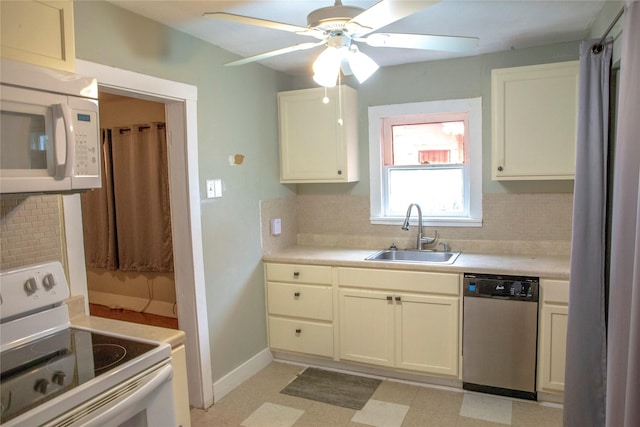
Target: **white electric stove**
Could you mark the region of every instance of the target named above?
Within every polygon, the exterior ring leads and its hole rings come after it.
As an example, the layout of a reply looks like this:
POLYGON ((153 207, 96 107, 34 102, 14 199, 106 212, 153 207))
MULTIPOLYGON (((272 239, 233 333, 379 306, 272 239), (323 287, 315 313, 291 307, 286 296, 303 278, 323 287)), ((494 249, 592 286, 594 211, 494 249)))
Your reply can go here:
POLYGON ((62 266, 58 261, 0 273, 0 366, 1 424, 6 427, 15 426, 175 426, 172 379, 171 349, 168 344, 128 337, 71 326, 67 308, 63 303, 69 296, 69 288, 62 266))

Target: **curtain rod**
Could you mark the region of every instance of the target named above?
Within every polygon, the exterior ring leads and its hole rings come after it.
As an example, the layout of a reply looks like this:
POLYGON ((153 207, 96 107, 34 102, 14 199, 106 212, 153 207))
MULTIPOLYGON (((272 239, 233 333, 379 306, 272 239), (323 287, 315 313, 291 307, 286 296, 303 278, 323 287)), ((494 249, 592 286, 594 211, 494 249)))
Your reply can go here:
POLYGON ((611 23, 602 36, 599 41, 592 46, 592 53, 598 54, 602 51, 603 47, 603 43, 606 38, 615 25, 623 14, 626 7, 623 6, 611 23))

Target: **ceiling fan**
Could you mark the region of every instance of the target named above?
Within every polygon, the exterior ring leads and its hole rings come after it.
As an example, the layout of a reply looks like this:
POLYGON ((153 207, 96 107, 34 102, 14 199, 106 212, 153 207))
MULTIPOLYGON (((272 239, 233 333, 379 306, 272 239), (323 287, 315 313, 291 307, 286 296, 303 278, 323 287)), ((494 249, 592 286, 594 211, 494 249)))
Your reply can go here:
POLYGON ((335 0, 335 5, 314 10, 307 15, 307 27, 222 12, 206 12, 204 16, 216 19, 258 26, 290 32, 315 38, 320 41, 302 43, 251 56, 225 64, 231 66, 245 64, 288 53, 325 45, 326 49, 316 59, 313 66, 315 81, 325 87, 335 86, 341 69, 344 75, 354 75, 361 84, 378 69, 378 65, 368 56, 358 50, 357 43, 364 43, 373 47, 384 47, 463 52, 472 51, 477 45, 479 39, 472 37, 464 37, 420 34, 384 33, 375 31, 434 4, 439 1, 401 0, 382 0, 368 9, 343 5, 341 0, 335 0))

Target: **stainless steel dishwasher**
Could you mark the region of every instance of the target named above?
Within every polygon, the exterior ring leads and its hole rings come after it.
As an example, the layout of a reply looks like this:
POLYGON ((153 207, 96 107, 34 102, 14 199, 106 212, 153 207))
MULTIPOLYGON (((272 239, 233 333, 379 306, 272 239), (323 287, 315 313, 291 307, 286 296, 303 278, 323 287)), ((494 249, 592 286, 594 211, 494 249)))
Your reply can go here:
POLYGON ((463 283, 463 368, 462 375, 463 389, 533 400, 537 399, 536 388, 537 330, 539 278, 529 277, 465 273, 463 283))

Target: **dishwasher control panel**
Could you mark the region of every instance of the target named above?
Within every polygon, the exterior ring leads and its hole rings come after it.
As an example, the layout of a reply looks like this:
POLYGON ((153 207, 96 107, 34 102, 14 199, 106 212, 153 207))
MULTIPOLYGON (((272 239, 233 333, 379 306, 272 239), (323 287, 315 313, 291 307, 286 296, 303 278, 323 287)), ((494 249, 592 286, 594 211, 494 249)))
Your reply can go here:
POLYGON ((477 297, 498 298, 538 302, 539 292, 539 278, 522 276, 496 275, 464 273, 463 295, 467 297, 477 297))

